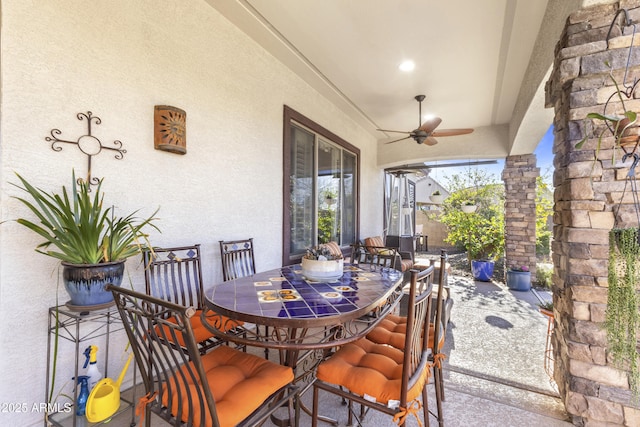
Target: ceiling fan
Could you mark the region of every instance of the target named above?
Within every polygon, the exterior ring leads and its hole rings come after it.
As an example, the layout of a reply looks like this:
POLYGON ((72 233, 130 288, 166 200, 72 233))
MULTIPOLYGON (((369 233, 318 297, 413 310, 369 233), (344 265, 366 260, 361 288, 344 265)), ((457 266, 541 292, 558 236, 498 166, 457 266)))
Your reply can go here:
POLYGON ((462 135, 472 133, 473 129, 469 128, 453 129, 445 129, 438 131, 434 130, 438 127, 442 120, 438 117, 433 117, 420 124, 422 119, 421 106, 422 102, 425 98, 425 95, 418 95, 414 97, 419 103, 419 127, 412 131, 402 131, 381 129, 377 129, 378 131, 409 134, 408 136, 385 143, 387 144, 394 143, 405 139, 412 138, 419 144, 425 143, 426 145, 433 146, 439 142, 434 137, 440 137, 462 135))

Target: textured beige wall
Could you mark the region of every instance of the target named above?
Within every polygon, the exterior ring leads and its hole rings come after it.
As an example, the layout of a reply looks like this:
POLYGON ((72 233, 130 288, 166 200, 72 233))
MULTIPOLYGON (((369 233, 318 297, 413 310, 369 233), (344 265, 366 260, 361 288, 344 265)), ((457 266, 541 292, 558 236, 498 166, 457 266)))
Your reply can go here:
MULTIPOLYGON (((123 160, 116 160, 106 151, 93 158, 93 175, 105 178, 106 201, 124 212, 139 208, 147 215, 160 205, 162 234, 152 233, 154 245, 203 244, 205 282, 220 281, 218 240, 254 236, 259 271, 280 265, 282 230, 282 123, 284 103, 362 149, 361 231, 366 236, 382 230, 382 175, 377 166, 375 139, 201 0, 103 0, 92 2, 76 0, 2 1, 1 54, 0 189, 0 222, 28 214, 11 196, 19 194, 10 184, 15 170, 45 190, 52 190, 70 182, 71 168, 85 174, 87 160, 72 146, 64 146, 62 152, 54 152, 44 139, 53 127, 62 130, 62 136, 73 140, 86 133, 86 123, 76 120, 76 113, 91 111, 103 120, 92 132, 106 144, 120 139, 127 152, 123 160), (163 104, 176 106, 187 111, 187 156, 153 150, 153 106, 163 104)), ((2 344, 0 402, 39 403, 44 398, 48 307, 56 303, 57 263, 33 251, 39 239, 11 221, 0 226, 0 340, 2 344)), ((42 413, 0 414, 1 425, 41 425, 42 413)), ((73 353, 62 351, 59 385, 70 379, 73 353)), ((127 262, 132 284, 138 290, 143 284, 143 274, 137 259, 127 262)), ((123 366, 118 354, 123 346, 114 345, 109 375, 115 376, 123 366)), ((67 300, 61 288, 60 302, 67 300)))

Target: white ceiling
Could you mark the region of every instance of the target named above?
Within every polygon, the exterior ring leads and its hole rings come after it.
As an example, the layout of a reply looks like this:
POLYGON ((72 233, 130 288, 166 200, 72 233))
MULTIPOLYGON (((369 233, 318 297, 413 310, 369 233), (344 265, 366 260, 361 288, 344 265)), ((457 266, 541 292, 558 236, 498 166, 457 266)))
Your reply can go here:
POLYGON ((247 0, 207 0, 214 8, 283 62, 378 138, 378 165, 385 166, 428 160, 482 158, 502 158, 507 155, 531 153, 551 123, 553 110, 543 108, 543 88, 553 60, 553 51, 567 16, 586 0, 247 0), (438 138, 439 144, 432 147, 417 144, 410 139, 392 144, 384 144, 398 135, 379 132, 376 128, 410 131, 419 126, 418 105, 413 96, 424 93, 423 114, 432 114, 443 118, 438 130, 469 127, 477 129, 470 135, 438 138), (412 73, 400 72, 398 66, 404 59, 412 59, 417 65, 412 73))

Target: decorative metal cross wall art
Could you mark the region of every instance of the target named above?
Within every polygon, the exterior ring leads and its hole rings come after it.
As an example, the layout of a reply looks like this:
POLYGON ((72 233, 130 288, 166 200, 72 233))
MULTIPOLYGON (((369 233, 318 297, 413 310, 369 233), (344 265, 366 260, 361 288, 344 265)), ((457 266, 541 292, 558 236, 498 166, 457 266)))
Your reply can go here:
POLYGON ((77 117, 79 121, 87 120, 87 134, 81 136, 75 141, 65 140, 58 137, 62 132, 58 129, 52 129, 49 136, 44 139, 51 143, 51 148, 57 152, 62 151, 62 146, 58 145, 60 143, 72 144, 77 145, 80 151, 87 156, 88 160, 87 175, 86 181, 91 185, 97 185, 100 180, 96 178, 91 178, 91 165, 92 157, 100 153, 103 149, 115 152, 115 159, 119 160, 123 159, 126 150, 122 149, 122 142, 118 140, 113 141, 113 147, 104 146, 98 138, 92 135, 92 122, 97 125, 101 124, 101 120, 98 116, 93 116, 91 110, 86 113, 78 113, 77 117))

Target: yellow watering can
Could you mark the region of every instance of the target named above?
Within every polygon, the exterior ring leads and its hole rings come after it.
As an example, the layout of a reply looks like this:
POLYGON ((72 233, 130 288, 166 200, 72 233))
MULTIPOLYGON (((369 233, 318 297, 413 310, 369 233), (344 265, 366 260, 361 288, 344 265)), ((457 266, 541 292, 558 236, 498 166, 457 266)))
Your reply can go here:
POLYGON ((116 413, 120 406, 120 388, 125 375, 132 359, 133 354, 129 354, 128 358, 123 369, 116 382, 109 378, 104 378, 97 383, 91 391, 87 400, 86 409, 86 416, 88 420, 93 423, 102 421, 107 419, 116 413))

